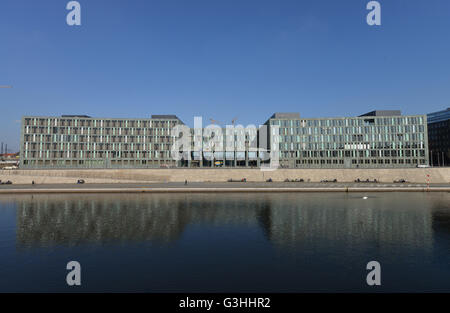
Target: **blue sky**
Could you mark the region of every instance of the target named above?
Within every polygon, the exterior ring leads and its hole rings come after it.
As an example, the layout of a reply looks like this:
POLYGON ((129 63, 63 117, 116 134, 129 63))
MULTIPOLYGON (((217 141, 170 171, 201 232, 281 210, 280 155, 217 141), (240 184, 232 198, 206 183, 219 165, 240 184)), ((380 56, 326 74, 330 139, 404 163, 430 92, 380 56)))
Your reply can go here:
POLYGON ((382 11, 382 26, 370 27, 366 22, 368 0, 276 0, 157 0, 80 0, 83 25, 71 27, 66 24, 66 0, 2 0, 0 4, 0 85, 13 85, 13 89, 0 89, 0 139, 14 149, 18 149, 21 115, 85 114, 101 117, 148 117, 152 114, 176 114, 189 125, 193 125, 193 117, 197 115, 227 123, 235 116, 241 124, 262 123, 275 111, 298 112, 305 117, 324 117, 356 115, 375 109, 401 109, 404 114, 422 114, 450 107, 450 0, 380 0, 382 11))

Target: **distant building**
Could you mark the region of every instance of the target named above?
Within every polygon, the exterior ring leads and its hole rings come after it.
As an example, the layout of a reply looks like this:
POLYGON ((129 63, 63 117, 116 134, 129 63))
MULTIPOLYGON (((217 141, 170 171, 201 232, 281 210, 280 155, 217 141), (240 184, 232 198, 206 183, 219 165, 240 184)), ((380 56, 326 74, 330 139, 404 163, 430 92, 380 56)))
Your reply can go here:
POLYGON ((12 168, 14 168, 18 166, 19 164, 19 153, 3 153, 5 154, 0 154, 0 167, 1 169, 14 167, 12 168))
POLYGON ((19 159, 19 153, 3 153, 5 154, 0 154, 0 159, 3 160, 15 160, 19 159))
POLYGON ((154 115, 150 118, 140 119, 97 118, 84 115, 74 115, 58 117, 40 117, 26 116, 22 118, 20 164, 24 168, 150 168, 173 167, 258 167, 271 161, 279 155, 280 166, 286 168, 373 168, 412 167, 428 164, 427 115, 401 116, 400 111, 373 111, 358 117, 320 118, 301 118, 299 113, 274 113, 265 124, 266 129, 254 129, 254 132, 246 128, 221 128, 216 125, 223 132, 216 138, 221 144, 208 149, 209 137, 204 135, 207 128, 192 128, 187 130, 188 145, 191 149, 182 159, 174 160, 170 152, 177 138, 171 132, 171 128, 185 124, 175 115, 154 115), (257 151, 267 146, 269 151, 257 151))
POLYGON ((428 126, 429 148, 430 159, 431 165, 436 166, 450 166, 450 108, 446 108, 448 109, 428 114, 428 126))

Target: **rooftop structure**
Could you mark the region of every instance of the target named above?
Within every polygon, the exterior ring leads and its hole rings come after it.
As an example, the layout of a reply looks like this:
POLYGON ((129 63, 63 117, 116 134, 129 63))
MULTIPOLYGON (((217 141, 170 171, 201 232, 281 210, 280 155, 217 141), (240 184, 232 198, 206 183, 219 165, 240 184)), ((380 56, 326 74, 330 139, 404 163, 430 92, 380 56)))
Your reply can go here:
POLYGON ((401 115, 401 111, 399 110, 376 110, 360 115, 361 117, 366 116, 399 116, 401 115))

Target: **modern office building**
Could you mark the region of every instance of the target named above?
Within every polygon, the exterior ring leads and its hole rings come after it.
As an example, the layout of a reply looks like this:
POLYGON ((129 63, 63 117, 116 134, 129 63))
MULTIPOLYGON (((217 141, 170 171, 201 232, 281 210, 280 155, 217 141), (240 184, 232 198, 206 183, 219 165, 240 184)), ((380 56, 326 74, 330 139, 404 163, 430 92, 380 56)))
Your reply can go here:
POLYGON ((409 116, 401 116, 400 111, 375 111, 356 117, 326 118, 301 118, 299 113, 276 113, 265 123, 270 127, 279 126, 279 141, 280 166, 286 168, 375 168, 398 167, 414 167, 428 164, 427 119, 425 115, 409 116))
MULTIPOLYGON (((255 167, 259 165, 256 152, 251 151, 250 147, 257 145, 255 130, 254 139, 250 138, 251 131, 242 128, 238 132, 217 126, 222 134, 218 134, 214 127, 188 129, 187 140, 191 149, 179 159, 174 159, 171 153, 172 146, 179 138, 171 133, 175 126, 185 125, 176 115, 154 115, 149 119, 94 118, 86 115, 64 115, 60 117, 38 117, 26 116, 22 118, 21 136, 20 163, 20 168, 163 168, 186 167, 212 167, 216 166, 239 167, 255 167), (215 144, 211 145, 207 134, 215 133, 215 144), (235 140, 230 147, 230 139, 235 140)), ((189 150, 183 145, 183 151, 189 150)))
POLYGON ((446 108, 448 109, 428 114, 428 126, 429 148, 430 162, 432 166, 450 166, 450 108, 446 108))
POLYGON ((84 115, 64 115, 60 117, 33 117, 27 116, 22 118, 20 159, 22 168, 121 168, 144 167, 171 167, 176 166, 176 162, 171 158, 170 151, 175 138, 171 134, 171 129, 182 122, 176 115, 153 115, 148 119, 94 118, 84 115))
POLYGON ((258 167, 262 164, 267 164, 277 157, 282 168, 353 168, 410 167, 428 164, 427 115, 401 116, 399 111, 374 111, 358 117, 324 118, 301 118, 299 113, 276 113, 260 128, 236 126, 223 128, 217 125, 189 128, 175 115, 153 115, 148 119, 117 119, 95 118, 83 115, 55 117, 37 117, 27 116, 22 118, 20 164, 21 168, 154 168, 177 167, 258 167), (176 148, 184 152, 181 158, 175 160, 171 152, 174 144, 181 142, 180 137, 173 134, 172 129, 176 126, 186 129, 183 147, 176 148), (186 146, 191 147, 187 152, 186 146))

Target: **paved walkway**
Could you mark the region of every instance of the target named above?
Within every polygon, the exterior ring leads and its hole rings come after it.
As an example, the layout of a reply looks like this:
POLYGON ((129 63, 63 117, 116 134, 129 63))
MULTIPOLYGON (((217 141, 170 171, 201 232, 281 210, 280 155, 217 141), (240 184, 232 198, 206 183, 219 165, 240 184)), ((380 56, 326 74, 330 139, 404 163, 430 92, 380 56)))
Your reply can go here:
POLYGON ((186 185, 183 183, 163 183, 141 184, 83 184, 33 185, 0 185, 0 194, 25 193, 141 193, 145 192, 150 193, 161 193, 166 192, 187 193, 200 192, 198 193, 215 192, 388 192, 397 191, 401 192, 405 191, 427 191, 450 192, 450 184, 431 184, 428 189, 427 184, 395 183, 305 183, 294 182, 290 183, 284 182, 263 183, 257 182, 229 182, 227 183, 189 183, 186 185))

